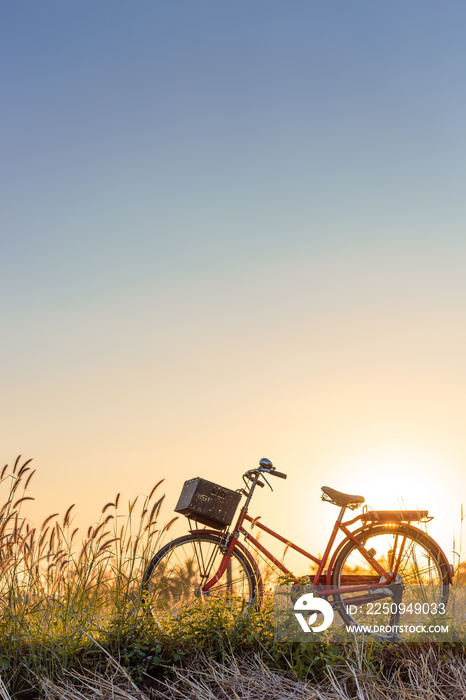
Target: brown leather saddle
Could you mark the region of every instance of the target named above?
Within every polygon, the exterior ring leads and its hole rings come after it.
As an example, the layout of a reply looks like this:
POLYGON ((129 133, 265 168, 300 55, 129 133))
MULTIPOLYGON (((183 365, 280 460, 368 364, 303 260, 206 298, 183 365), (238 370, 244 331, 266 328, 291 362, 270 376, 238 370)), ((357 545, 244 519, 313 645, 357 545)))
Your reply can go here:
POLYGON ((321 499, 341 507, 349 507, 353 509, 365 502, 365 498, 358 495, 352 495, 341 492, 323 485, 322 490, 323 494, 321 499))

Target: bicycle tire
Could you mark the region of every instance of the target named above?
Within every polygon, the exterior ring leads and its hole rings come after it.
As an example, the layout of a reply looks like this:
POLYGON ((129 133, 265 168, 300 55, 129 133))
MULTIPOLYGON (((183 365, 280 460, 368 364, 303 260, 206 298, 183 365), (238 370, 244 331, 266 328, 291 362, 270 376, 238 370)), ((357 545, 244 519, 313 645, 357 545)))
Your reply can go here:
MULTIPOLYGON (((374 550, 374 559, 383 567, 396 560, 397 552, 404 542, 398 575, 393 588, 374 591, 374 604, 354 605, 361 597, 361 592, 351 592, 333 595, 334 606, 345 624, 358 626, 375 624, 380 628, 391 628, 398 623, 400 606, 391 608, 396 584, 403 584, 396 593, 403 596, 407 586, 416 586, 410 589, 430 606, 432 613, 442 609, 437 606, 447 604, 449 589, 449 564, 442 551, 425 533, 410 525, 384 525, 364 528, 354 534, 367 550, 374 550), (389 610, 384 611, 383 603, 389 603, 389 610), (383 598, 383 592, 387 590, 387 595, 383 598)), ((344 580, 346 575, 371 576, 374 580, 377 575, 366 559, 361 554, 357 543, 352 540, 345 545, 336 559, 331 578, 332 587, 340 588, 349 582, 344 580)))
POLYGON ((143 599, 154 616, 161 611, 175 613, 199 600, 210 601, 219 599, 237 603, 242 607, 256 605, 258 588, 256 575, 245 554, 237 546, 233 550, 230 563, 220 580, 205 593, 201 591, 203 585, 214 576, 224 555, 222 547, 223 539, 219 534, 201 532, 183 536, 172 541, 159 550, 150 562, 145 571, 141 587, 143 599))

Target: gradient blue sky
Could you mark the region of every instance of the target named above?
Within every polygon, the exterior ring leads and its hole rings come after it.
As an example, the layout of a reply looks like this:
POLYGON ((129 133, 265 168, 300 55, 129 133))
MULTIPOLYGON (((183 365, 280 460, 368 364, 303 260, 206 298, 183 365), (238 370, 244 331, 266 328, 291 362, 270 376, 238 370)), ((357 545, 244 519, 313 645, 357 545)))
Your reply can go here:
POLYGON ((12 461, 19 452, 35 459, 37 510, 46 514, 77 500, 82 518, 93 519, 113 492, 146 493, 158 478, 167 476, 167 517, 184 479, 201 475, 236 488, 241 473, 266 455, 291 476, 273 495, 258 495, 259 508, 277 525, 286 518, 291 535, 312 543, 317 523, 336 514, 318 500, 321 484, 366 494, 374 506, 404 495, 406 505, 429 505, 443 523, 440 531, 448 550, 465 491, 466 303, 465 167, 466 159, 466 6, 461 2, 328 2, 88 1, 65 2, 7 3, 0 8, 1 138, 1 434, 3 461, 12 461), (288 511, 278 520, 276 510, 280 492, 288 511))

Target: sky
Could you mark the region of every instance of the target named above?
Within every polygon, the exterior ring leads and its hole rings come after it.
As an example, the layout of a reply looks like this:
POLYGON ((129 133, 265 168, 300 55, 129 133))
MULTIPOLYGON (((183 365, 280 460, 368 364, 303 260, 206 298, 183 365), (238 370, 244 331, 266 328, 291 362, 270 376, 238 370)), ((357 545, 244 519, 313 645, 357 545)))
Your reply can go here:
POLYGON ((465 77, 465 3, 404 0, 381 4, 358 0, 255 2, 110 0, 30 3, 20 0, 0 7, 1 128, 0 319, 2 331, 0 428, 3 464, 32 457, 36 471, 29 516, 36 520, 76 503, 76 522, 87 524, 99 518, 101 507, 119 491, 127 501, 147 492, 162 477, 167 496, 162 518, 170 519, 184 480, 200 476, 233 488, 241 486, 241 474, 266 456, 290 478, 258 493, 252 511, 301 545, 321 552, 337 509, 319 501, 321 485, 365 496, 371 507, 427 507, 436 517, 429 527, 449 556, 462 531, 460 513, 466 490, 465 396, 466 392, 465 77))

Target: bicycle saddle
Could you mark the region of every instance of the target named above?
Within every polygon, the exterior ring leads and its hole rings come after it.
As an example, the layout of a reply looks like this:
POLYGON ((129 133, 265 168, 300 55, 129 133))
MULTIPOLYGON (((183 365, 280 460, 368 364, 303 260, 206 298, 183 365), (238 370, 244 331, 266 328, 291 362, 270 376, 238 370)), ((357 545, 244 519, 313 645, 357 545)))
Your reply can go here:
POLYGON ((322 496, 322 500, 326 500, 332 503, 341 507, 354 505, 364 503, 366 498, 358 495, 352 495, 343 493, 329 487, 323 486, 321 488, 323 492, 328 498, 322 496))

